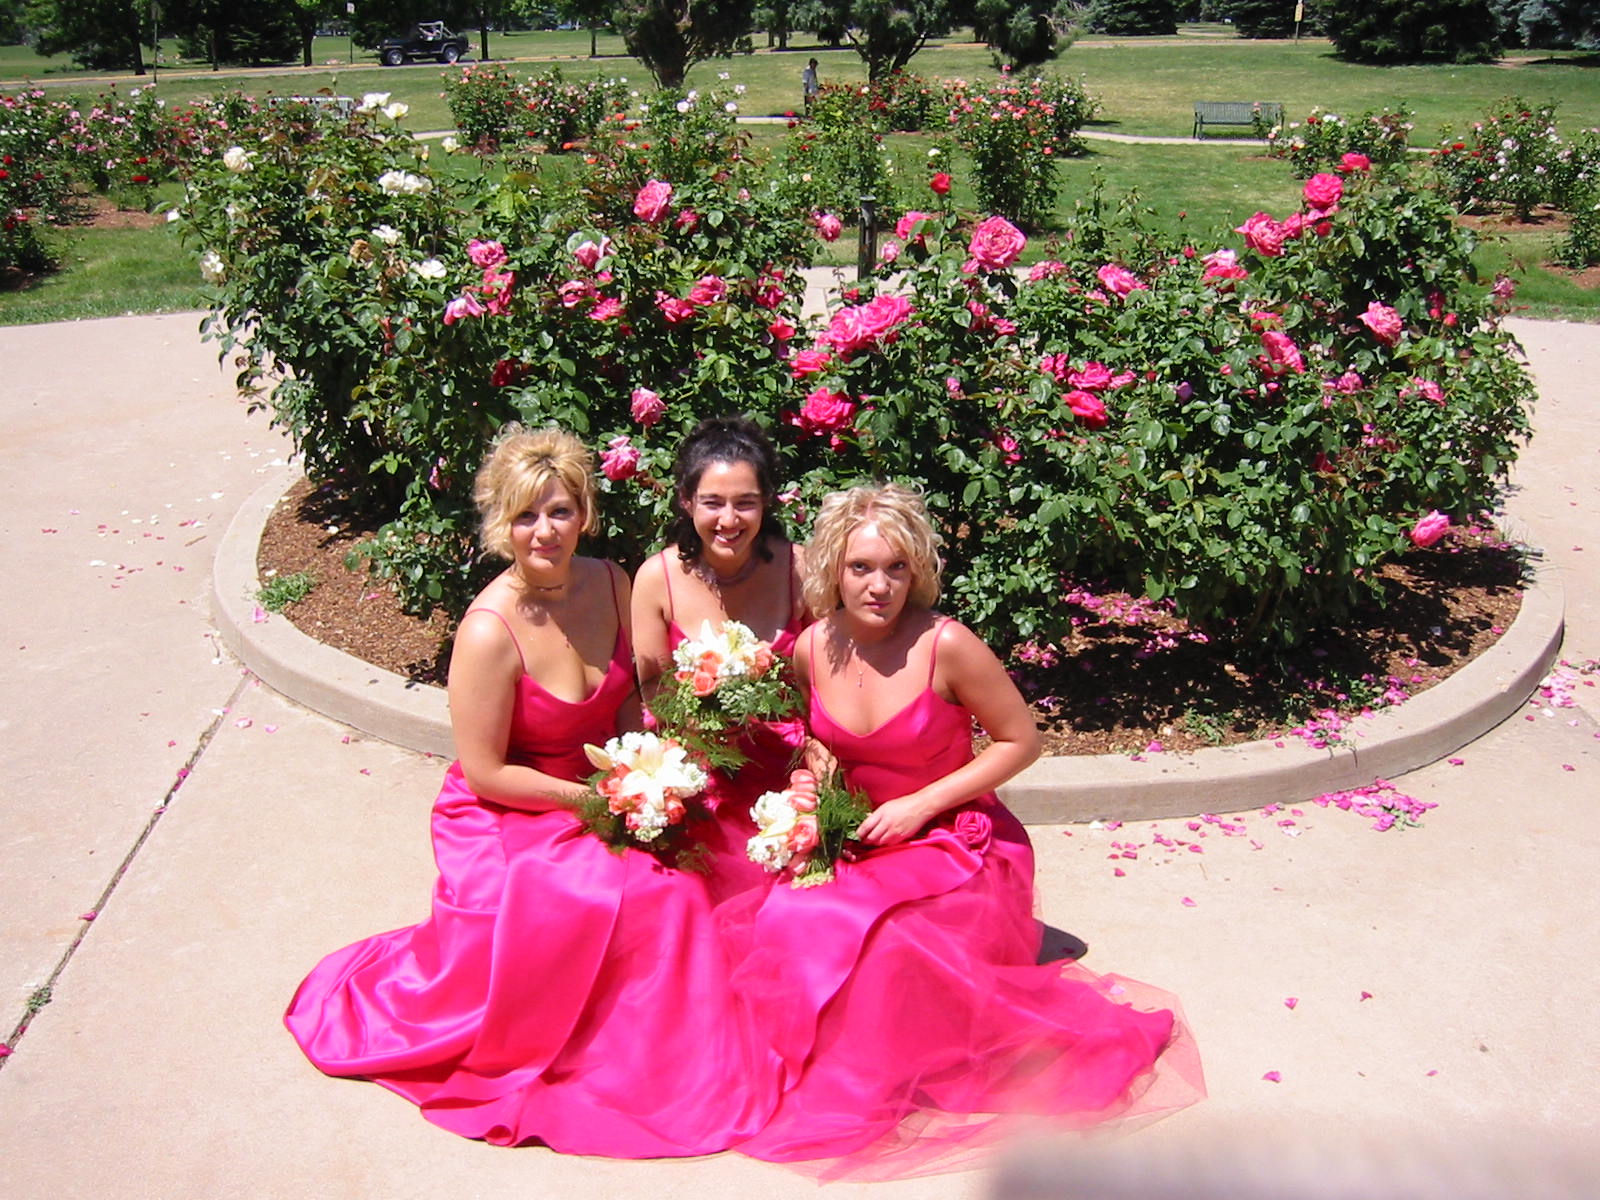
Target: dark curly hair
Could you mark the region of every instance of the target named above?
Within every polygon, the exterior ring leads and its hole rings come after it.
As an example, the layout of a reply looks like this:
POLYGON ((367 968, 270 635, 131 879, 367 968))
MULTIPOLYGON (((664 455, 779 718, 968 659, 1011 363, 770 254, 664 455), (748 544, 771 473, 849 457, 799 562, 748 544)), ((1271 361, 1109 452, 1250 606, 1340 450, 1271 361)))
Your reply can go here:
POLYGON ((686 562, 698 558, 704 546, 686 506, 691 502, 706 469, 713 463, 747 463, 754 469, 762 496, 763 517, 755 549, 766 562, 774 556, 768 541, 784 539, 783 527, 776 514, 778 459, 772 444, 758 423, 743 415, 703 419, 680 443, 674 467, 675 496, 678 501, 667 535, 668 542, 677 546, 680 558, 686 562))

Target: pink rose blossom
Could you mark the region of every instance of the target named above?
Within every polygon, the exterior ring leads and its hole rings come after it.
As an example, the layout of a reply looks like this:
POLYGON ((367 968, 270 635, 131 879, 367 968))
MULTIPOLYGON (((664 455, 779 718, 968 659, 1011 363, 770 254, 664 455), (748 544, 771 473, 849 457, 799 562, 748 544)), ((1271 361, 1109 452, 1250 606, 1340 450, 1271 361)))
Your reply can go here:
POLYGON ((1207 279, 1235 280, 1247 278, 1249 274, 1247 270, 1237 264, 1237 253, 1231 249, 1220 249, 1203 258, 1205 268, 1202 278, 1207 279))
POLYGON ((1343 182, 1337 175, 1326 173, 1317 173, 1307 180, 1303 188, 1303 195, 1306 202, 1312 209, 1325 212, 1333 209, 1341 201, 1343 190, 1343 182))
POLYGON ((835 434, 850 424, 855 412, 855 406, 844 393, 819 387, 808 395, 798 415, 791 422, 810 434, 835 434))
POLYGON ((720 277, 713 275, 705 275, 692 286, 687 299, 696 306, 702 307, 722 301, 726 295, 726 284, 720 277))
POLYGON ((791 374, 797 379, 824 371, 830 366, 833 360, 831 354, 824 350, 810 349, 797 352, 790 359, 791 374))
POLYGON ((1117 264, 1107 264, 1098 269, 1097 276, 1108 290, 1119 297, 1124 297, 1136 290, 1146 290, 1146 285, 1127 269, 1117 264))
POLYGON ((597 321, 608 321, 620 315, 624 310, 623 302, 619 298, 613 297, 601 297, 587 315, 591 319, 597 321))
POLYGON ((1092 429, 1103 428, 1108 422, 1108 415, 1103 401, 1094 393, 1082 390, 1075 390, 1066 394, 1063 398, 1070 410, 1087 426, 1092 429))
POLYGON ((578 262, 588 270, 593 270, 601 259, 610 255, 612 250, 612 245, 610 237, 603 237, 599 243, 587 239, 574 250, 574 255, 578 262))
POLYGON ((630 399, 630 411, 633 419, 646 428, 652 427, 660 421, 665 413, 665 405, 659 394, 650 388, 638 387, 633 390, 630 399))
POLYGON ((992 271, 1005 269, 1013 264, 1026 246, 1026 236, 1002 216, 990 216, 974 229, 968 248, 969 255, 978 268, 992 271))
POLYGON ((946 378, 945 383, 947 392, 951 399, 958 399, 963 395, 963 391, 961 383, 958 379, 952 376, 946 378))
POLYGON ((1313 222, 1304 213, 1296 212, 1290 214, 1281 224, 1282 235, 1284 241, 1294 240, 1302 236, 1306 229, 1313 222))
POLYGON ((1371 172, 1371 163, 1369 157, 1363 154, 1355 152, 1346 152, 1342 157, 1338 168, 1340 172, 1346 174, 1371 172))
POLYGON ((1281 256, 1284 237, 1284 231, 1281 225, 1265 212, 1257 212, 1235 230, 1244 236, 1247 244, 1258 253, 1268 257, 1281 256))
POLYGON ((695 307, 691 302, 674 297, 663 291, 658 290, 655 297, 657 306, 669 324, 677 324, 691 319, 696 311, 695 307))
POLYGON ((1108 367, 1096 361, 1088 361, 1081 369, 1069 371, 1065 379, 1072 388, 1098 392, 1112 386, 1112 375, 1108 367))
POLYGON ((934 193, 941 196, 947 195, 951 189, 952 180, 950 175, 945 172, 937 172, 930 178, 929 187, 934 193))
POLYGON ((671 184, 657 180, 651 180, 640 189, 636 196, 633 208, 634 214, 646 222, 654 223, 664 215, 668 207, 673 190, 671 184))
POLYGON ((1260 335, 1269 362, 1278 368, 1287 368, 1295 373, 1304 373, 1305 367, 1300 351, 1290 336, 1280 331, 1268 330, 1260 335))
POLYGON ((819 235, 824 241, 831 242, 837 240, 842 231, 842 223, 838 217, 830 213, 818 213, 813 216, 813 221, 819 235))
POLYGON ((515 273, 508 271, 499 271, 491 267, 484 270, 480 292, 484 296, 486 303, 486 311, 491 315, 502 315, 508 311, 515 286, 515 273))
POLYGON ((557 290, 557 295, 563 307, 568 308, 575 307, 596 295, 596 291, 592 284, 587 281, 574 279, 564 282, 557 290))
POLYGON ((631 478, 639 471, 640 454, 637 448, 632 445, 628 436, 624 435, 609 440, 608 447, 601 455, 603 472, 608 479, 614 482, 619 482, 631 478))
POLYGON ((1515 296, 1516 286, 1515 280, 1503 275, 1497 275, 1491 290, 1492 295, 1501 302, 1509 302, 1515 296))
POLYGON ((1360 391, 1365 385, 1363 380, 1359 373, 1353 370, 1347 370, 1336 380, 1326 386, 1343 394, 1352 394, 1360 391))
POLYGON ((786 847, 795 855, 807 855, 817 847, 819 840, 818 820, 814 814, 803 814, 797 818, 786 840, 786 847))
POLYGON ((474 295, 466 293, 446 303, 443 316, 443 323, 448 326, 461 319, 481 316, 487 311, 474 295))
POLYGON ((1430 547, 1440 540, 1451 525, 1449 517, 1435 509, 1417 521, 1409 535, 1410 539, 1414 545, 1420 548, 1430 547))
POLYGON ((674 222, 675 227, 684 232, 692 232, 697 226, 699 222, 699 215, 693 209, 683 209, 674 222))
POLYGON ((991 440, 996 447, 1001 452, 1002 460, 1006 465, 1014 465, 1022 460, 1017 439, 1009 433, 1002 432, 994 435, 991 440))
MULTIPOLYGON (((898 220, 895 229, 896 236, 903 241, 912 241, 914 228, 919 221, 932 220, 933 216, 927 213, 915 210, 909 210, 898 220)), ((918 232, 915 236, 919 242, 924 236, 918 232)))
POLYGON ((474 239, 469 241, 467 250, 469 259, 477 268, 488 268, 497 266, 507 261, 508 255, 503 245, 497 241, 485 241, 474 239))
POLYGON ((773 321, 768 325, 768 332, 776 339, 780 341, 788 341, 794 338, 797 332, 796 327, 788 321, 780 318, 773 321))
POLYGON ((902 249, 901 244, 893 239, 889 239, 882 246, 879 253, 879 261, 886 265, 894 263, 900 255, 902 249))
POLYGON ((1369 303, 1365 312, 1357 318, 1366 325, 1377 339, 1387 345, 1393 345, 1397 343, 1403 329, 1403 323, 1395 308, 1374 301, 1369 303))

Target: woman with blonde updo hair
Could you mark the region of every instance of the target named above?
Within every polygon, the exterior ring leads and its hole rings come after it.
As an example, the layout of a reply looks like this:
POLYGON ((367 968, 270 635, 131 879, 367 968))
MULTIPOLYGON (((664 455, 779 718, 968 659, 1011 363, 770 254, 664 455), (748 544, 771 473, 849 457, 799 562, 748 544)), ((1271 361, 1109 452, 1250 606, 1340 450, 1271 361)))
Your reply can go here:
POLYGON ((807 550, 806 597, 817 620, 799 639, 795 663, 808 702, 812 765, 819 775, 835 770, 870 802, 855 857, 839 863, 833 883, 737 898, 721 907, 738 996, 785 1071, 784 1093, 772 1121, 739 1150, 772 1161, 833 1160, 816 1168, 825 1177, 885 1178, 960 1165, 1027 1121, 1076 1128, 1178 1108, 1202 1095, 1198 1059, 1170 996, 1123 978, 1097 976, 1072 963, 1038 965, 1042 929, 1034 915, 1032 850, 1026 831, 993 791, 1035 760, 1040 744, 1029 710, 995 654, 963 624, 934 610, 940 587, 938 540, 917 492, 891 483, 832 494, 822 503, 807 550), (989 736, 983 751, 973 755, 974 722, 989 736))
POLYGON ((630 643, 628 578, 614 563, 577 554, 580 536, 595 527, 594 459, 582 444, 562 430, 511 428, 496 443, 475 480, 484 549, 510 563, 476 598, 458 629, 448 680, 456 755, 432 811, 432 842, 439 872, 430 918, 419 925, 369 938, 326 957, 300 986, 285 1022, 311 1061, 328 1074, 369 1078, 413 1101, 428 1120, 461 1135, 509 1145, 538 1141, 558 1151, 635 1158, 717 1152, 757 1129, 773 1104, 773 1074, 740 1033, 705 881, 632 848, 615 852, 586 831, 573 811, 592 772, 582 747, 637 727, 639 712, 630 643))

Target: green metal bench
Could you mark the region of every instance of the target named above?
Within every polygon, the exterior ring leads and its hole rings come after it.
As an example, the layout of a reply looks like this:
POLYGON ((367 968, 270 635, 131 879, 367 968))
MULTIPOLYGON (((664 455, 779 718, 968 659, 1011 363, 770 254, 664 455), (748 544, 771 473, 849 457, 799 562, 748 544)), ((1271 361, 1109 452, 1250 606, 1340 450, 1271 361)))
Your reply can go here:
POLYGON ((1253 128, 1258 119, 1264 122, 1269 128, 1282 123, 1283 105, 1276 102, 1235 102, 1195 101, 1194 106, 1194 138, 1201 139, 1208 127, 1253 128))

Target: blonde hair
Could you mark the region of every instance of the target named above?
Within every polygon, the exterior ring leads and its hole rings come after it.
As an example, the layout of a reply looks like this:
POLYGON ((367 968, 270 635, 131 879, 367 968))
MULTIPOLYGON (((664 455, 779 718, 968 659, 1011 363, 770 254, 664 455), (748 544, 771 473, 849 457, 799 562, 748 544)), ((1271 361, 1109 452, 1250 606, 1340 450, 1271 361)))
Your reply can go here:
POLYGON ((564 487, 577 502, 584 516, 583 532, 592 534, 598 527, 593 455, 577 438, 553 426, 531 431, 514 423, 504 428, 485 458, 475 478, 474 501, 481 517, 480 542, 487 554, 511 559, 510 526, 517 515, 529 509, 547 485, 554 481, 564 487))
POLYGON ((913 578, 908 602, 924 608, 931 608, 940 599, 942 562, 937 549, 941 540, 933 528, 920 492, 894 483, 857 487, 827 495, 822 502, 805 552, 806 574, 802 591, 808 607, 819 619, 840 606, 839 584, 848 539, 855 530, 866 524, 876 524, 880 535, 908 558, 913 578))

